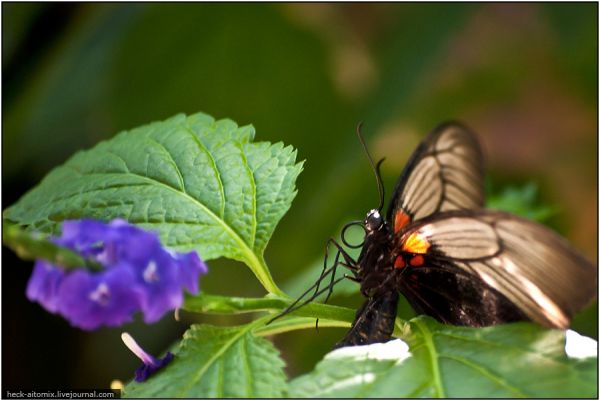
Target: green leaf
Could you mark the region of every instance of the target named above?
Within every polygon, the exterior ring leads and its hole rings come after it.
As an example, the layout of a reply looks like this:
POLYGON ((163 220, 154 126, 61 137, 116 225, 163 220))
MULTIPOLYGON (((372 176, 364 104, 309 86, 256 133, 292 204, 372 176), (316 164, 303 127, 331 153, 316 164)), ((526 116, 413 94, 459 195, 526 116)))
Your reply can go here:
POLYGON ((4 213, 4 217, 29 229, 47 233, 56 233, 60 222, 67 219, 93 218, 107 220, 120 217, 145 228, 158 231, 164 244, 178 251, 197 250, 204 260, 225 256, 246 263, 269 292, 280 293, 272 279, 263 258, 263 252, 278 222, 289 208, 296 194, 295 181, 302 169, 302 163, 295 164, 296 151, 279 143, 253 143, 254 130, 252 126, 239 127, 231 120, 216 120, 201 113, 189 116, 178 115, 163 122, 157 122, 119 134, 115 138, 100 143, 90 150, 77 153, 62 166, 55 169, 37 186, 4 213))
POLYGON ((564 350, 565 344, 564 332, 557 330, 548 330, 530 323, 520 323, 484 328, 472 328, 445 326, 427 317, 419 317, 412 320, 403 336, 405 342, 399 340, 362 347, 347 347, 328 354, 316 367, 314 371, 291 381, 289 396, 294 397, 341 397, 376 397, 393 398, 416 397, 502 398, 529 397, 561 398, 580 397, 596 398, 597 394, 597 358, 576 359, 567 357, 564 350))
POLYGON ((500 193, 493 194, 488 198, 487 207, 506 211, 540 222, 544 222, 556 214, 557 209, 541 204, 538 199, 538 187, 534 182, 530 182, 520 187, 514 186, 505 187, 500 193))
POLYGON ((253 335, 251 330, 257 326, 258 321, 248 325, 237 327, 218 327, 206 325, 193 325, 184 335, 183 339, 175 353, 175 359, 163 370, 158 372, 143 383, 132 382, 125 387, 123 396, 133 398, 148 398, 152 397, 173 398, 277 398, 282 396, 286 390, 286 378, 283 369, 285 364, 277 351, 269 341, 253 335))

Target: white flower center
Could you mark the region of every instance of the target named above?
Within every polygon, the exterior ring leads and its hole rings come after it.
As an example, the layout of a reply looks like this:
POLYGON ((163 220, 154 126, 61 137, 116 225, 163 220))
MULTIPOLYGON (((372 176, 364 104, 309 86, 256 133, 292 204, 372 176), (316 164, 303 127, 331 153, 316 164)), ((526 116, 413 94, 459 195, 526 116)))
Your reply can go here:
POLYGON ((143 277, 146 282, 150 283, 158 281, 160 277, 157 273, 157 266, 156 264, 153 260, 149 262, 143 273, 143 277))
POLYGON ((101 305, 105 306, 108 302, 110 298, 110 290, 107 284, 103 282, 101 282, 94 291, 90 293, 89 298, 93 301, 98 303, 101 305))

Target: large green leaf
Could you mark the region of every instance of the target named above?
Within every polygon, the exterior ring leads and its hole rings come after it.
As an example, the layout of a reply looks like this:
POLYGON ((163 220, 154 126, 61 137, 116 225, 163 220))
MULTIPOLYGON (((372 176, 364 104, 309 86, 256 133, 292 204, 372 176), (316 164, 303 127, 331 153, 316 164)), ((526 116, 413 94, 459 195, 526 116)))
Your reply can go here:
POLYGON ((290 397, 358 397, 362 398, 371 397, 400 398, 409 397, 511 398, 516 397, 588 397, 595 398, 597 394, 597 358, 576 359, 567 357, 564 350, 565 344, 564 331, 548 330, 529 323, 520 323, 479 329, 447 326, 438 323, 428 317, 418 317, 410 322, 403 337, 406 343, 401 340, 361 347, 347 347, 330 353, 318 364, 313 372, 298 378, 290 383, 290 397))
POLYGON ((223 256, 246 262, 269 292, 278 292, 264 263, 263 252, 278 222, 288 209, 295 195, 295 180, 303 166, 295 163, 296 151, 281 144, 253 143, 254 130, 251 126, 239 127, 230 120, 216 121, 206 114, 196 114, 188 117, 181 115, 122 133, 108 141, 102 142, 90 150, 77 153, 62 166, 55 169, 37 186, 4 213, 4 218, 33 230, 55 234, 61 221, 86 217, 106 220, 121 217, 146 228, 158 231, 164 244, 179 251, 198 250, 202 258, 209 259, 223 256))
POLYGON ((158 397, 167 398, 273 398, 282 397, 286 389, 286 378, 283 370, 284 364, 277 351, 269 341, 253 335, 251 331, 257 324, 252 324, 239 327, 217 327, 205 325, 194 325, 184 334, 184 338, 179 347, 175 352, 175 358, 164 370, 157 373, 143 383, 132 382, 125 387, 123 395, 127 397, 142 398, 158 397))

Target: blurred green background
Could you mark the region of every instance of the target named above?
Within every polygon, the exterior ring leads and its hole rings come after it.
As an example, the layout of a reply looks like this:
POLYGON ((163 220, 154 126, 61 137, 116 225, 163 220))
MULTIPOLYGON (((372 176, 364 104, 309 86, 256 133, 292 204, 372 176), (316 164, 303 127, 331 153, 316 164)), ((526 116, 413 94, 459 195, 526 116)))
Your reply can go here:
MULTIPOLYGON (((178 114, 200 111, 257 127, 257 140, 293 144, 307 164, 298 181, 299 194, 267 247, 266 259, 277 282, 285 286, 321 257, 326 239, 337 234, 344 222, 362 218, 367 210, 377 205, 377 192, 372 173, 355 136, 356 123, 364 121, 363 133, 375 157, 386 157, 382 172, 389 192, 408 157, 420 139, 437 124, 449 118, 461 120, 478 132, 485 149, 491 192, 500 195, 508 185, 536 184, 540 195, 522 193, 554 211, 547 221, 597 264, 598 34, 597 3, 529 4, 198 4, 2 3, 3 150, 2 155, 3 209, 78 149, 87 148, 119 131, 178 114)), ((129 380, 138 363, 119 341, 120 329, 104 329, 91 333, 79 331, 25 299, 24 290, 31 267, 4 248, 2 274, 3 388, 78 388, 107 387, 112 379, 129 380)), ((306 371, 343 336, 344 330, 320 329, 280 335, 273 339, 286 359, 291 377, 306 371)), ((178 323, 169 314, 157 325, 132 324, 125 327, 150 351, 158 354, 176 339, 192 321, 232 324, 245 319, 184 314, 178 323)), ((258 297, 264 293, 248 269, 238 263, 220 260, 210 262, 211 271, 201 284, 207 293, 258 297)), ((597 339, 597 312, 594 306, 576 319, 575 328, 597 339)), ((358 295, 336 297, 331 302, 356 307, 362 302, 358 295)))

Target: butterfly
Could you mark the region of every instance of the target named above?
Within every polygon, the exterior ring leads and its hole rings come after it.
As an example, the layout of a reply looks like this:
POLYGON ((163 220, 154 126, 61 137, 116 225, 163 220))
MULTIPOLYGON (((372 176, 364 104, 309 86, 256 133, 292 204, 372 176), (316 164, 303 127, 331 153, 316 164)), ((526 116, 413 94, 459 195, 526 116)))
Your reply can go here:
POLYGON ((518 321, 532 321, 548 327, 567 328, 573 315, 596 296, 597 268, 549 228, 506 212, 485 209, 483 156, 479 143, 471 131, 460 123, 450 122, 436 127, 417 147, 396 183, 386 215, 382 215, 384 194, 379 170, 382 160, 375 165, 359 132, 360 138, 376 175, 380 196, 379 208, 369 211, 362 222, 353 222, 342 229, 342 241, 345 246, 351 246, 344 237, 345 229, 357 223, 365 229, 365 236, 359 258, 353 259, 342 245, 331 239, 327 242, 338 247, 333 267, 323 269, 321 276, 309 290, 315 294, 302 304, 290 306, 285 314, 311 301, 324 290, 319 291, 320 283, 330 274, 327 299, 338 280, 333 280, 337 266, 343 266, 352 272, 347 277, 360 284, 360 291, 365 299, 349 331, 336 347, 384 342, 391 338, 400 294, 405 297, 417 313, 428 315, 445 324, 479 327, 518 321))

